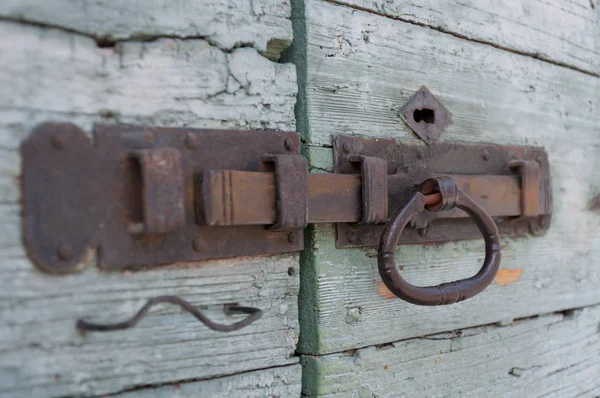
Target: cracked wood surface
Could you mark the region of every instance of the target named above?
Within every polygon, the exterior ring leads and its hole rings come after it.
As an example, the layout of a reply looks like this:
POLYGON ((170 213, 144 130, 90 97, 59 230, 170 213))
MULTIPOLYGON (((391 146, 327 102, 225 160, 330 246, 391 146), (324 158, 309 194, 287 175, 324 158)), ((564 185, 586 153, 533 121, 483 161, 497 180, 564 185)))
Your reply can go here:
POLYGON ((600 307, 596 306, 563 314, 559 313, 516 321, 506 326, 492 325, 434 335, 320 357, 304 356, 303 395, 310 397, 351 397, 355 398, 422 397, 595 397, 600 394, 598 379, 600 372, 600 307))
POLYGON ((242 46, 251 46, 277 60, 281 51, 291 43, 293 36, 290 18, 291 6, 289 1, 257 0, 204 0, 200 1, 180 0, 173 1, 157 0, 114 1, 106 0, 97 1, 85 0, 48 0, 41 2, 34 0, 3 0, 0 4, 0 17, 13 20, 58 27, 94 37, 101 42, 132 39, 148 40, 158 37, 193 38, 201 38, 222 49, 230 50, 242 46))
POLYGON ((164 397, 177 398, 196 398, 200 397, 223 398, 241 397, 246 398, 261 398, 272 397, 289 398, 299 396, 302 369, 300 365, 296 365, 273 368, 208 380, 149 388, 146 388, 114 395, 119 398, 160 398, 164 397))
POLYGON ((581 70, 596 75, 600 75, 600 6, 597 0, 528 0, 524 1, 506 0, 453 0, 444 2, 404 0, 397 1, 379 0, 332 0, 332 2, 346 5, 415 24, 423 25, 454 35, 505 49, 581 70))
MULTIPOLYGON (((94 40, 71 32, 0 20, 0 233, 2 237, 0 268, 0 397, 98 396, 145 386, 209 378, 297 363, 299 359, 293 356, 299 332, 297 316, 298 254, 264 256, 180 264, 139 272, 100 272, 92 264, 81 273, 63 276, 44 275, 30 263, 21 244, 19 144, 34 127, 44 121, 72 121, 89 132, 94 122, 142 124, 152 126, 295 130, 294 107, 297 88, 294 65, 273 63, 249 47, 225 51, 204 40, 161 39, 150 42, 120 42, 115 47, 99 48, 94 40), (265 311, 262 319, 241 330, 227 334, 211 331, 179 307, 162 305, 156 308, 133 329, 116 332, 79 334, 74 325, 80 316, 96 322, 114 322, 130 318, 150 297, 175 294, 200 307, 209 317, 222 322, 232 322, 240 318, 224 316, 222 305, 232 303, 257 307, 265 311)), ((291 384, 285 389, 299 393, 299 384, 291 384)), ((202 391, 203 386, 215 386, 202 382, 191 387, 202 391)))
MULTIPOLYGON (((318 170, 332 170, 331 147, 332 137, 341 134, 395 138, 406 144, 422 144, 397 115, 400 108, 420 86, 426 85, 452 113, 453 122, 441 136, 443 142, 469 142, 543 146, 549 154, 554 202, 552 226, 545 236, 501 240, 503 252, 502 265, 516 279, 510 283, 496 283, 474 298, 451 306, 422 308, 391 297, 381 283, 374 250, 336 249, 334 228, 330 225, 315 225, 312 247, 306 254, 302 265, 301 322, 311 327, 303 328, 299 349, 301 353, 324 354, 504 320, 600 303, 600 214, 587 204, 600 190, 600 112, 600 79, 585 74, 414 25, 318 0, 308 0, 305 9, 307 35, 306 98, 298 102, 305 105, 308 121, 306 130, 311 166, 318 170)), ((423 286, 464 278, 475 274, 484 258, 483 241, 475 240, 437 245, 418 246, 404 245, 398 249, 397 263, 403 267, 402 274, 410 283, 423 286)))

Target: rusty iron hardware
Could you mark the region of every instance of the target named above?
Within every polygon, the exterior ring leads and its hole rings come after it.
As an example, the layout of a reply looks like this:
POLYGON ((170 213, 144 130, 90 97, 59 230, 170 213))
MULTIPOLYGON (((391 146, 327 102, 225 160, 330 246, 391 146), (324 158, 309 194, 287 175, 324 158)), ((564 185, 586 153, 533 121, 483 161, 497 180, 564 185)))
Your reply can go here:
MULTIPOLYGON (((66 123, 46 123, 35 130, 22 146, 23 163, 24 239, 28 253, 38 268, 55 274, 78 271, 97 248, 100 266, 106 270, 147 267, 176 262, 235 256, 300 251, 303 247, 303 228, 309 223, 337 223, 337 247, 377 246, 388 218, 412 199, 415 186, 434 177, 450 176, 460 190, 493 217, 502 236, 514 236, 543 233, 549 227, 552 208, 549 167, 546 152, 540 148, 490 145, 438 144, 427 146, 408 146, 389 140, 339 136, 334 142, 335 174, 311 174, 300 152, 299 134, 257 131, 238 131, 122 126, 96 126, 93 143, 77 126, 66 123)), ((435 212, 421 212, 413 217, 398 239, 398 244, 436 242, 478 238, 481 232, 465 213, 457 209, 435 212)))
POLYGON ((419 138, 429 145, 436 141, 451 121, 451 114, 435 96, 424 86, 419 89, 403 107, 400 111, 400 116, 419 138))
POLYGON ((361 203, 362 215, 359 224, 381 224, 386 222, 388 218, 388 197, 387 174, 387 163, 385 160, 373 157, 363 156, 357 156, 350 160, 361 163, 361 203))
MULTIPOLYGON (((430 178, 440 175, 449 175, 456 181, 460 189, 471 197, 496 219, 502 235, 509 236, 523 235, 529 232, 537 234, 548 228, 552 208, 549 171, 546 152, 540 148, 487 145, 439 144, 429 147, 420 147, 397 144, 394 140, 338 136, 334 145, 336 174, 308 174, 307 203, 308 223, 338 223, 338 246, 377 246, 386 218, 408 201, 414 192, 414 186, 430 178), (532 164, 538 164, 539 178, 522 178, 522 167, 516 167, 515 159, 534 160, 532 164), (535 197, 539 201, 536 215, 521 213, 524 198, 531 202, 535 197)), ((234 170, 212 170, 203 187, 204 195, 212 199, 203 201, 204 218, 209 219, 211 225, 272 225, 277 218, 278 211, 273 199, 277 196, 276 178, 272 172, 250 172, 234 170)), ((415 218, 402 236, 399 244, 434 242, 479 238, 479 231, 460 209, 437 213, 424 213, 415 218), (427 227, 428 234, 409 233, 427 227)))
MULTIPOLYGON (((36 128, 21 147, 23 162, 23 187, 24 242, 30 257, 39 269, 52 273, 68 273, 80 270, 97 248, 100 267, 106 269, 135 268, 202 259, 297 251, 303 248, 302 221, 297 226, 290 224, 286 230, 268 229, 261 225, 227 226, 211 227, 202 216, 205 203, 202 199, 203 178, 211 178, 210 170, 239 170, 259 172, 269 170, 269 164, 262 161, 261 156, 298 155, 300 151, 300 139, 297 133, 254 131, 206 130, 182 128, 151 128, 131 126, 95 126, 93 142, 79 127, 69 123, 46 123, 36 128)), ((259 194, 250 201, 257 206, 275 207, 275 198, 259 194)), ((232 184, 239 181, 220 181, 232 184)))
POLYGON ((273 163, 275 167, 276 205, 277 212, 275 224, 268 227, 272 230, 287 230, 302 229, 306 227, 308 223, 308 198, 307 194, 308 190, 308 164, 306 158, 300 155, 267 155, 262 157, 263 161, 273 163))
POLYGON ((386 226, 380 240, 378 255, 378 261, 379 271, 383 281, 390 291, 400 298, 414 304, 429 306, 453 304, 472 297, 481 292, 493 281, 499 268, 501 258, 500 249, 500 241, 498 229, 492 217, 479 205, 461 190, 453 179, 447 176, 427 180, 405 205, 398 209, 386 226), (427 210, 432 212, 449 211, 456 207, 461 209, 474 220, 485 241, 485 260, 480 270, 475 276, 465 279, 433 286, 421 287, 412 285, 402 278, 395 261, 396 247, 404 229, 411 219, 427 210))
POLYGON ((135 326, 149 311, 155 305, 161 303, 168 303, 177 305, 191 314, 210 329, 221 332, 229 332, 239 330, 249 325, 262 317, 262 310, 253 307, 231 306, 226 306, 224 310, 228 313, 234 313, 247 314, 248 316, 242 320, 231 324, 222 324, 214 322, 203 314, 195 307, 190 303, 176 296, 158 296, 148 301, 133 317, 128 320, 111 324, 100 324, 87 321, 83 319, 79 319, 76 324, 77 329, 85 332, 89 331, 102 332, 124 330, 135 326))
MULTIPOLYGON (((418 146, 401 144, 392 139, 368 139, 357 137, 341 136, 336 138, 334 149, 335 173, 345 176, 355 176, 358 190, 361 171, 354 160, 358 155, 380 158, 387 162, 387 177, 389 208, 390 215, 408 202, 414 193, 414 186, 435 176, 448 175, 455 180, 461 190, 487 211, 496 221, 501 237, 543 234, 550 226, 552 207, 551 181, 547 154, 544 148, 494 145, 450 144, 440 143, 430 146, 418 146)), ((464 212, 455 209, 450 211, 421 213, 412 219, 401 235, 399 244, 441 242, 480 238, 480 232, 464 212)), ((357 215, 349 219, 340 220, 337 225, 337 248, 369 246, 377 247, 383 231, 384 226, 359 224, 357 215)), ((342 206, 348 206, 344 213, 359 212, 360 206, 358 200, 353 203, 342 202, 342 206)))

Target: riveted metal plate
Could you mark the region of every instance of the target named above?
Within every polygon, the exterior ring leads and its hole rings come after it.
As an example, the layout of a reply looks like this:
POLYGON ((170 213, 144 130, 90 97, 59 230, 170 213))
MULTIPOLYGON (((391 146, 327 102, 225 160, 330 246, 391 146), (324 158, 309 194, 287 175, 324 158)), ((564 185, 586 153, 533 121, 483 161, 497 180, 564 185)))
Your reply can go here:
POLYGON ((303 230, 285 231, 271 231, 260 225, 228 226, 209 226, 195 215, 195 208, 202 208, 197 191, 205 171, 218 170, 266 171, 260 156, 267 154, 300 154, 300 141, 297 133, 190 129, 186 128, 153 128, 130 126, 96 126, 93 141, 77 126, 67 123, 46 123, 37 128, 22 145, 23 175, 24 242, 30 257, 40 270, 55 273, 66 273, 78 270, 93 251, 97 249, 100 267, 107 269, 136 268, 176 262, 235 256, 299 251, 303 246, 303 230), (161 179, 167 179, 166 184, 161 184, 161 179))
MULTIPOLYGON (((513 164, 515 160, 537 162, 539 166, 539 192, 538 216, 530 217, 518 213, 511 215, 494 217, 502 237, 544 233, 550 226, 552 207, 551 181, 547 154, 543 148, 531 147, 489 145, 447 144, 440 143, 430 146, 417 146, 400 144, 392 139, 367 139, 358 137, 340 136, 335 139, 335 174, 361 174, 360 164, 353 161, 358 155, 377 157, 387 160, 388 170, 389 215, 393 213, 410 199, 414 186, 433 176, 447 174, 455 176, 479 176, 483 177, 460 187, 492 215, 503 214, 507 202, 517 201, 518 210, 520 198, 515 193, 506 191, 506 185, 494 185, 494 177, 515 176, 514 189, 520 190, 513 164)), ((404 230, 400 244, 439 242, 481 238, 480 234, 474 223, 463 214, 452 212, 424 212, 404 230)), ((352 223, 337 223, 337 247, 377 246, 384 226, 352 223)))

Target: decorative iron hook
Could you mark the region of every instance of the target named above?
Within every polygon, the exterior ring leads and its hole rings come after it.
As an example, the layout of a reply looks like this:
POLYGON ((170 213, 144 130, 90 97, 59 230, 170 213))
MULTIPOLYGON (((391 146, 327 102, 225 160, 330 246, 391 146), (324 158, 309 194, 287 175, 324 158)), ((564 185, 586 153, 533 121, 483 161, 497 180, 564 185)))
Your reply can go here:
POLYGON ((208 327, 213 330, 223 332, 229 332, 239 330, 262 317, 262 310, 253 307, 231 306, 225 307, 226 312, 231 312, 249 314, 247 318, 232 324, 220 324, 211 320, 199 311, 198 309, 188 302, 176 296, 159 296, 150 300, 139 310, 137 314, 128 320, 122 322, 111 324, 102 324, 92 323, 82 319, 78 320, 76 326, 79 330, 86 331, 96 331, 101 332, 123 330, 133 327, 147 314, 151 307, 159 303, 167 303, 176 304, 191 314, 208 327))

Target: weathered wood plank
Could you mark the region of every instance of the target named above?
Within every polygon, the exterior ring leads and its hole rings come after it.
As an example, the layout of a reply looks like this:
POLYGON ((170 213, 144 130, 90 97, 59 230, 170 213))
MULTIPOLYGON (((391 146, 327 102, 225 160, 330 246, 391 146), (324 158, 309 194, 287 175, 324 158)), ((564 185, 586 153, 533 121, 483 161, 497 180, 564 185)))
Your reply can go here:
MULTIPOLYGON (((15 247, 2 248, 3 258, 0 279, 2 286, 0 316, 2 320, 0 351, 0 397, 31 396, 97 395, 144 385, 215 376, 296 362, 293 354, 298 333, 296 314, 297 277, 288 275, 288 268, 297 268, 297 258, 292 256, 263 257, 184 265, 133 274, 101 273, 92 268, 77 275, 60 277, 40 275, 15 247), (264 310, 263 318, 241 331, 225 334, 209 330, 194 318, 177 307, 161 305, 134 328, 120 332, 79 334, 75 327, 75 321, 82 317, 99 322, 114 322, 129 318, 149 299, 162 294, 177 295, 202 308, 213 319, 223 322, 232 322, 242 317, 225 317, 222 308, 227 303, 255 306, 264 310)), ((18 207, 11 212, 14 218, 18 223, 18 207)), ((3 223, 10 221, 3 215, 3 223)))
MULTIPOLYGON (((428 26, 437 30, 524 54, 598 75, 600 74, 600 41, 599 6, 597 0, 537 0, 523 1, 501 0, 468 1, 454 0, 441 3, 409 0, 398 1, 374 0, 334 0, 333 2, 365 10, 415 24, 428 26)), ((370 30, 364 30, 365 38, 370 36, 370 30)))
POLYGON ((147 43, 135 42, 123 42, 112 48, 98 48, 92 39, 52 29, 42 29, 4 21, 0 26, 3 73, 0 79, 5 96, 0 104, 2 111, 20 110, 31 113, 36 119, 48 118, 50 112, 62 118, 88 116, 88 123, 103 120, 160 125, 281 129, 292 129, 295 124, 293 111, 296 90, 294 65, 274 63, 261 56, 252 48, 240 48, 227 53, 203 40, 163 39, 147 43))
POLYGON ((487 326, 428 336, 350 352, 319 357, 303 356, 303 394, 312 397, 474 397, 594 397, 600 395, 600 335, 598 326, 600 321, 600 307, 593 307, 565 314, 554 314, 532 319, 525 319, 506 326, 487 326))
MULTIPOLYGON (((600 100, 600 80, 591 76, 484 45, 463 40, 431 30, 321 1, 309 0, 306 7, 307 51, 306 77, 308 82, 305 101, 308 116, 307 139, 314 147, 309 150, 310 162, 319 170, 331 170, 325 154, 335 134, 353 134, 374 137, 394 137, 406 144, 416 144, 420 142, 398 117, 398 110, 420 85, 427 85, 453 114, 453 122, 441 136, 441 140, 543 146, 549 153, 553 183, 554 211, 552 226, 546 236, 503 240, 503 268, 521 270, 518 281, 503 286, 493 285, 477 297, 449 307, 427 308, 388 298, 390 293, 381 285, 374 251, 336 249, 334 228, 329 225, 315 226, 313 247, 301 267, 303 284, 301 320, 315 326, 301 336, 300 352, 315 354, 335 352, 444 331, 594 304, 600 302, 600 266, 596 260, 600 254, 600 212, 588 208, 588 201, 600 192, 600 114, 596 111, 600 100), (364 30, 370 30, 369 40, 362 39, 364 30), (329 23, 335 17, 339 24, 329 23)), ((483 241, 466 241, 438 246, 401 246, 396 261, 404 267, 403 274, 409 282, 419 285, 430 285, 474 275, 483 260, 483 241)))
POLYGON ((198 1, 182 0, 175 1, 153 0, 122 1, 54 0, 41 2, 33 0, 5 0, 0 5, 0 16, 9 19, 64 28, 94 37, 103 43, 117 40, 136 39, 148 40, 157 37, 192 38, 202 38, 223 49, 231 49, 242 46, 251 46, 273 58, 278 58, 280 51, 289 45, 293 37, 291 23, 289 19, 291 10, 290 1, 254 0, 233 1, 207 0, 198 1))
POLYGON ((524 144, 548 146, 547 140, 563 143, 571 142, 574 135, 583 147, 597 136, 599 79, 578 72, 484 45, 463 40, 440 32, 317 0, 307 0, 305 15, 307 27, 307 99, 306 110, 309 121, 307 140, 314 145, 331 145, 333 136, 340 134, 354 134, 375 137, 385 136, 421 143, 400 118, 397 113, 419 87, 425 84, 452 114, 452 122, 440 136, 443 141, 465 141, 488 143, 524 144), (338 24, 329 23, 334 16, 340 20, 338 24))
POLYGON ((52 276, 41 273, 29 262, 21 245, 19 176, 20 172, 19 144, 34 126, 46 120, 71 121, 90 132, 93 122, 146 124, 152 126, 190 126, 201 127, 294 129, 295 70, 293 65, 276 64, 263 57, 253 48, 240 48, 227 53, 203 40, 163 39, 147 43, 125 42, 114 48, 98 48, 92 39, 57 30, 0 22, 0 265, 0 397, 98 395, 144 386, 219 376, 298 362, 293 356, 299 331, 297 317, 298 255, 267 256, 182 264, 134 273, 100 272, 92 265, 78 275, 52 276), (259 321, 239 331, 226 334, 211 331, 177 307, 162 305, 154 310, 135 328, 119 332, 79 334, 74 323, 80 316, 99 322, 113 322, 131 317, 149 298, 166 294, 179 296, 202 308, 216 321, 230 322, 237 320, 223 314, 223 304, 234 303, 261 308, 265 313, 259 321))
POLYGON ((194 397, 226 398, 237 397, 251 398, 282 397, 299 397, 301 393, 301 374, 302 370, 300 364, 261 370, 215 379, 164 386, 156 388, 147 388, 115 395, 119 398, 155 398, 166 397, 177 398, 194 397))

